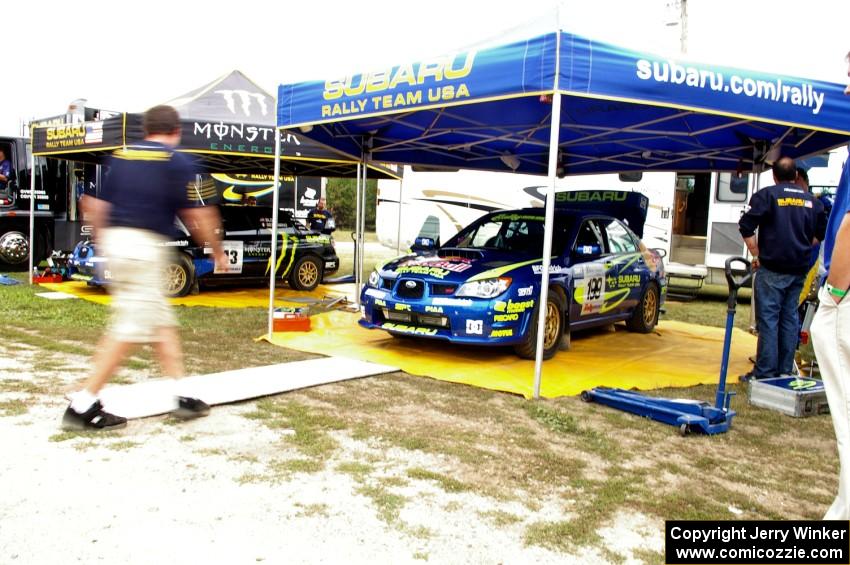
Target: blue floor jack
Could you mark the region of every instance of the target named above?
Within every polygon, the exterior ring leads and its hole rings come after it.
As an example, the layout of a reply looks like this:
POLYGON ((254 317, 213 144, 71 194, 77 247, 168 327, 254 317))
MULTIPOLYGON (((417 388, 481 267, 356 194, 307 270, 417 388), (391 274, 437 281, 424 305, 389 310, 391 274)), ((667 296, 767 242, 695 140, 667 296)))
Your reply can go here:
POLYGON ((599 387, 581 393, 582 401, 599 403, 678 427, 683 436, 693 431, 698 431, 711 435, 727 432, 736 413, 730 409, 730 399, 736 393, 726 391, 726 380, 734 318, 736 309, 738 290, 750 281, 752 274, 751 263, 740 256, 726 259, 725 274, 729 289, 726 326, 720 373, 719 383, 714 406, 706 402, 684 399, 653 398, 628 390, 599 387), (745 271, 737 270, 738 279, 732 269, 732 263, 744 263, 745 271))

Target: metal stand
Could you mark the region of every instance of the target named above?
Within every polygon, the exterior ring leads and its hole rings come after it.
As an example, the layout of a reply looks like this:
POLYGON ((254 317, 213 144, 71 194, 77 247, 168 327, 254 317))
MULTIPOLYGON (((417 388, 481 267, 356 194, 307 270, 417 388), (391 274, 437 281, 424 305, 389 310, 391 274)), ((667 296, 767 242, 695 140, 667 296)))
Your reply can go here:
POLYGON ((727 259, 725 266, 726 279, 729 286, 729 297, 727 303, 727 317, 718 388, 716 394, 714 406, 702 401, 682 399, 654 398, 626 390, 598 387, 581 393, 582 400, 589 402, 596 402, 671 425, 678 426, 682 436, 696 430, 709 435, 727 432, 736 413, 730 407, 731 398, 735 393, 726 390, 726 379, 738 290, 748 282, 752 275, 751 263, 745 259, 740 257, 727 259), (745 264, 745 274, 740 278, 736 278, 732 271, 732 265, 735 261, 745 264))

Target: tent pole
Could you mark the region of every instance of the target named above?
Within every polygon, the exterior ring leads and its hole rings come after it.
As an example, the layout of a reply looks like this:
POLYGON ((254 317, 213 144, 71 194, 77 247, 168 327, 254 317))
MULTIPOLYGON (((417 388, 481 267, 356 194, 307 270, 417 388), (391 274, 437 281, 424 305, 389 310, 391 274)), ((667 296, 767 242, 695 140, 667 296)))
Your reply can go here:
POLYGON ((363 271, 365 248, 365 219, 366 203, 368 164, 370 157, 368 153, 364 153, 363 159, 361 191, 361 208, 358 223, 358 247, 357 260, 358 276, 357 294, 359 298, 363 283, 363 271))
POLYGON ((557 170, 559 146, 559 132, 561 101, 561 95, 556 89, 552 99, 552 114, 550 130, 548 177, 545 205, 544 240, 540 298, 538 304, 538 319, 533 396, 534 400, 540 397, 544 336, 546 321, 549 279, 549 270, 551 262, 552 239, 554 219, 555 185, 557 170))
POLYGON ((35 190, 36 183, 35 182, 36 170, 35 165, 36 161, 34 153, 30 153, 30 194, 29 239, 29 284, 33 285, 34 256, 35 246, 34 231, 34 216, 35 206, 34 204, 36 195, 35 190))
POLYGON ((270 339, 273 334, 273 321, 275 290, 277 257, 277 245, 279 202, 281 141, 280 129, 275 129, 276 136, 275 143, 275 148, 273 204, 271 234, 271 249, 269 291, 269 304, 267 326, 268 338, 270 339))
POLYGON ((400 241, 401 233, 402 211, 402 205, 403 183, 403 173, 402 177, 399 181, 398 208, 397 238, 397 247, 396 252, 400 255, 400 241))
MULTIPOLYGON (((758 334, 757 328, 756 309, 756 305, 755 278, 759 274, 754 271, 751 287, 751 298, 749 324, 749 332, 754 335, 758 334)), ((753 177, 753 195, 760 190, 760 178, 761 174, 758 170, 758 165, 755 161, 753 164, 753 177)), ((745 253, 749 256, 748 248, 745 253)))
POLYGON ((359 222, 361 202, 361 195, 360 188, 362 176, 362 159, 357 165, 356 197, 355 218, 353 244, 354 251, 353 262, 353 267, 356 291, 355 302, 359 312, 360 307, 360 272, 358 266, 358 256, 359 222))

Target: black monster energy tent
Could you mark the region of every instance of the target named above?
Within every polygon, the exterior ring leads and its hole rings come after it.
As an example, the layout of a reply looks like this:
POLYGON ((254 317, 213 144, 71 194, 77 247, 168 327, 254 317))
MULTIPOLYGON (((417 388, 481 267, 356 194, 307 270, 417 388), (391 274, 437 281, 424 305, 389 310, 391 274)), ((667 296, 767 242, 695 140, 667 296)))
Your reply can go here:
MULTIPOLYGON (((237 70, 214 81, 168 102, 180 112, 182 127, 182 140, 179 151, 193 155, 200 169, 213 173, 269 173, 273 167, 275 154, 276 100, 237 70)), ((34 154, 78 161, 100 163, 112 150, 143 139, 142 114, 126 113, 106 120, 32 128, 34 154)), ((352 177, 356 175, 358 158, 325 147, 294 133, 283 132, 281 147, 281 174, 299 176, 352 177)), ((395 178, 395 173, 385 168, 373 165, 372 178, 395 178)))

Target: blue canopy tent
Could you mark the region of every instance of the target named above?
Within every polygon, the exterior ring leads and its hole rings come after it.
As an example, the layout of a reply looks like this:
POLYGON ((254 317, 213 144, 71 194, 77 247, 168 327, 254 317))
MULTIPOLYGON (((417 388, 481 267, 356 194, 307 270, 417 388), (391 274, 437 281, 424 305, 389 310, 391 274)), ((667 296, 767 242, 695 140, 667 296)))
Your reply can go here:
MULTIPOLYGON (((279 86, 277 127, 284 129, 298 128, 306 137, 364 159, 424 166, 547 174, 549 195, 553 194, 556 176, 633 171, 703 171, 757 169, 781 153, 796 158, 817 154, 846 143, 850 137, 850 105, 841 85, 696 63, 638 52, 560 31, 488 49, 463 52, 335 79, 279 86)), ((541 305, 547 302, 554 198, 547 198, 542 277, 541 305)), ((534 393, 539 397, 545 307, 540 310, 534 393)))

